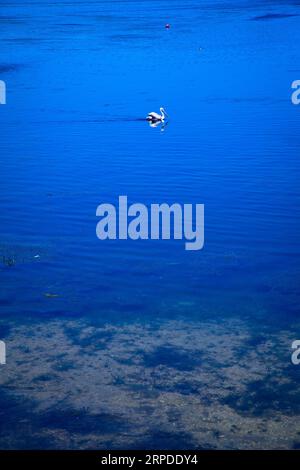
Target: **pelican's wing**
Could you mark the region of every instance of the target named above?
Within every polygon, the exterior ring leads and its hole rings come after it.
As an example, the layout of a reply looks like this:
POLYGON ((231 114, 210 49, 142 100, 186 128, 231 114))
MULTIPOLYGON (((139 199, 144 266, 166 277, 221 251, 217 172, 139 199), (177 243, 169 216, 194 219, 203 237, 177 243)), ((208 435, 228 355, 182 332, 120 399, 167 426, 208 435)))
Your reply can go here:
POLYGON ((150 112, 148 115, 148 117, 156 119, 160 119, 161 117, 160 115, 155 112, 150 112))

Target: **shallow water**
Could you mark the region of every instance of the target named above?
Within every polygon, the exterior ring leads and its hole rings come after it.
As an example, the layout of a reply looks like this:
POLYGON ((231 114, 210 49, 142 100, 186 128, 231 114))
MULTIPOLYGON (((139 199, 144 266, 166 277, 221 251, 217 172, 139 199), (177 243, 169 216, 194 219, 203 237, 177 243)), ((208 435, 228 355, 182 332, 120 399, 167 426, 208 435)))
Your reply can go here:
POLYGON ((184 0, 124 1, 4 2, 0 12, 0 79, 7 83, 7 105, 0 107, 1 142, 0 233, 0 296, 1 314, 0 339, 5 339, 8 349, 7 364, 1 367, 1 407, 0 444, 1 448, 188 448, 290 448, 299 446, 299 367, 291 366, 291 342, 299 337, 300 224, 299 155, 300 108, 291 104, 291 82, 299 78, 300 8, 296 1, 237 2, 184 0), (132 203, 205 203, 205 248, 200 252, 184 251, 184 241, 99 241, 95 236, 97 204, 116 201, 124 193, 132 203), (141 118, 163 105, 171 117, 167 127, 152 128, 141 118))

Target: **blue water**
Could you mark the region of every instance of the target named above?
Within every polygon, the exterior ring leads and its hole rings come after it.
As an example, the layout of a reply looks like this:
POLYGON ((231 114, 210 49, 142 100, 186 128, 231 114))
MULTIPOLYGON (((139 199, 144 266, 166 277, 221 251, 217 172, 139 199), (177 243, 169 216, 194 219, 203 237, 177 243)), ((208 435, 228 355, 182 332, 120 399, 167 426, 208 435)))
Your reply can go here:
MULTIPOLYGON (((1 402, 8 425, 0 432, 0 448, 144 448, 243 448, 259 446, 288 448, 299 445, 296 434, 281 442, 286 415, 295 419, 300 412, 299 369, 290 365, 291 341, 299 338, 300 172, 299 154, 300 108, 291 103, 291 83, 299 77, 300 10, 298 1, 242 1, 147 0, 30 2, 10 0, 2 4, 0 12, 0 78, 7 84, 7 104, 0 107, 1 144, 0 231, 1 320, 0 339, 7 340, 7 364, 1 367, 1 402), (189 336, 189 328, 222 328, 222 339, 231 351, 230 367, 240 364, 244 343, 232 347, 232 323, 242 322, 237 334, 245 327, 254 356, 258 344, 279 341, 282 349, 275 366, 278 382, 272 382, 268 392, 252 396, 254 380, 266 381, 267 371, 245 385, 250 404, 232 382, 229 396, 230 379, 223 391, 221 378, 218 400, 220 410, 229 405, 244 422, 245 429, 230 438, 215 424, 214 430, 198 431, 188 417, 196 405, 185 401, 186 394, 205 403, 208 393, 205 387, 190 385, 202 366, 175 341, 173 323, 177 321, 189 336), (77 338, 83 326, 97 329, 111 329, 119 335, 112 354, 109 336, 104 342, 110 358, 118 354, 118 344, 133 346, 149 327, 155 337, 162 327, 167 329, 159 344, 151 344, 151 334, 135 351, 137 361, 145 358, 139 373, 158 373, 165 366, 167 378, 176 371, 190 371, 190 383, 170 385, 166 377, 170 419, 156 417, 147 428, 148 416, 157 416, 161 384, 150 386, 156 398, 151 401, 148 382, 137 376, 124 385, 130 374, 124 368, 122 380, 96 385, 94 374, 85 379, 90 362, 75 365, 103 406, 92 408, 89 393, 82 390, 70 398, 72 367, 55 375, 51 367, 42 380, 49 396, 38 387, 31 363, 48 362, 32 345, 35 337, 43 345, 61 329, 85 353, 90 343, 77 338), (118 195, 127 195, 130 203, 205 203, 205 245, 203 251, 185 252, 183 241, 101 241, 96 238, 96 207, 102 202, 117 203, 118 195), (277 431, 265 430, 263 445, 259 435, 250 442, 244 439, 249 416, 256 420, 257 414, 268 421, 270 413, 281 414, 277 431), (108 385, 124 394, 133 423, 138 415, 140 428, 134 434, 127 413, 123 413, 125 429, 102 415, 122 415, 107 395, 108 385), (171 116, 167 127, 151 128, 143 118, 163 105, 171 116), (25 349, 30 357, 26 368, 21 357, 25 349), (69 424, 78 412, 79 429, 69 424), (178 397, 183 398, 184 408, 178 414, 178 397), (282 389, 284 381, 290 384, 288 391, 282 389), (7 414, 8 402, 15 411, 7 414), (69 380, 64 389, 60 381, 69 380)), ((206 373, 230 366, 222 357, 206 373)), ((262 350, 258 359, 269 369, 262 350)), ((256 363, 257 357, 245 361, 256 363)))

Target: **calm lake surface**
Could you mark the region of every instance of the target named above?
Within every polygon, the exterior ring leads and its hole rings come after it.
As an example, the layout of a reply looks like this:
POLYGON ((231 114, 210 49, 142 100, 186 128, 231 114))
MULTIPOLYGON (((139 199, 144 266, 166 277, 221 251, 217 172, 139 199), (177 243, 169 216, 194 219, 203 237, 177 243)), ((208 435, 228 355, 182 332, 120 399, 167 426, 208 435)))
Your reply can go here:
POLYGON ((291 83, 300 78, 300 6, 298 1, 215 1, 201 0, 25 1, 2 1, 0 9, 0 79, 7 83, 7 104, 0 107, 1 138, 0 143, 0 338, 7 343, 7 364, 0 367, 0 448, 122 448, 161 449, 300 448, 300 366, 291 365, 292 342, 300 337, 300 237, 300 106, 291 105, 291 83), (205 203, 205 245, 203 251, 184 251, 184 241, 101 241, 96 238, 96 207, 103 202, 117 204, 119 195, 127 195, 129 203, 205 203), (150 127, 143 117, 163 105, 171 117, 167 126, 150 127))

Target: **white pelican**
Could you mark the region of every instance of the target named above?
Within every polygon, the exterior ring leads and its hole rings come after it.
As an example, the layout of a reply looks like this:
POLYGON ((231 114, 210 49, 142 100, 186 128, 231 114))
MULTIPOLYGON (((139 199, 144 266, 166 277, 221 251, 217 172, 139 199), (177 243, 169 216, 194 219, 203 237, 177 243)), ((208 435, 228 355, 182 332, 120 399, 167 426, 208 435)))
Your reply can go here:
POLYGON ((149 121, 154 122, 164 122, 166 115, 168 118, 168 115, 162 106, 160 109, 161 114, 156 113, 154 112, 150 112, 147 117, 146 119, 149 121))

